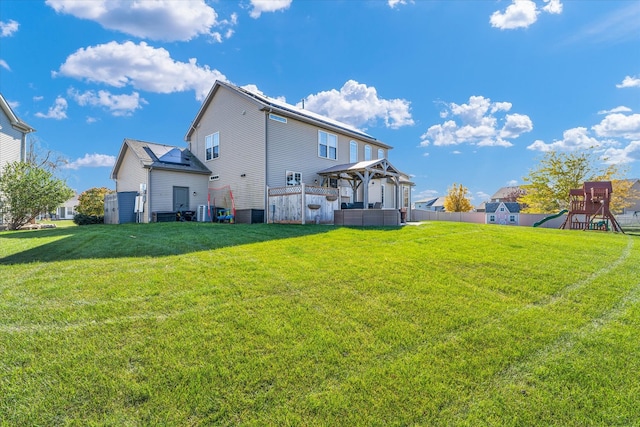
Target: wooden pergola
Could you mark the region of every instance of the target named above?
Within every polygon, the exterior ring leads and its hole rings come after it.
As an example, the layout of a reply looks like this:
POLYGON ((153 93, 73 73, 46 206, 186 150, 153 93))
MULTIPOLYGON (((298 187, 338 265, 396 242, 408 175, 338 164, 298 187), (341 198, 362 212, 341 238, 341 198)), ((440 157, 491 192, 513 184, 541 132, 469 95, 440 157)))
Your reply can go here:
POLYGON ((323 177, 323 186, 330 179, 340 179, 348 181, 354 193, 354 201, 357 201, 357 190, 364 184, 363 199, 363 208, 368 210, 368 190, 370 182, 375 179, 382 179, 384 178, 392 180, 395 186, 395 205, 399 206, 401 172, 396 169, 387 159, 377 159, 375 160, 363 161, 355 163, 337 165, 319 172, 317 174, 323 177))

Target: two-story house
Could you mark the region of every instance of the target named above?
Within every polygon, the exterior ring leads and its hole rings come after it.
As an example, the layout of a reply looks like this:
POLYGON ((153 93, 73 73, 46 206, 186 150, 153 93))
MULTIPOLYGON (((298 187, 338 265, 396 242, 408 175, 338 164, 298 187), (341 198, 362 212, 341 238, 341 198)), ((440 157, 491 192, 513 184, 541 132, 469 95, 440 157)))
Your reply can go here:
MULTIPOLYGON (((36 130, 17 117, 4 97, 0 93, 0 175, 6 165, 13 162, 26 160, 27 144, 26 139, 26 135, 36 130)), ((0 224, 3 224, 3 214, 0 209, 0 224)))
MULTIPOLYGON (((341 202, 360 202, 364 208, 375 207, 391 209, 410 208, 410 183, 408 177, 397 170, 387 160, 388 152, 392 147, 351 126, 250 90, 224 82, 216 81, 184 136, 189 148, 183 150, 198 159, 208 173, 204 178, 209 193, 201 191, 202 185, 194 175, 185 193, 187 197, 186 204, 193 210, 208 203, 211 189, 228 188, 232 195, 238 222, 267 222, 268 188, 302 185, 340 188, 341 202)), ((154 204, 153 183, 146 193, 146 218, 151 219, 153 210, 170 210, 172 205, 166 198, 171 196, 169 190, 165 189, 163 205, 154 204)), ((120 185, 139 163, 133 162, 130 168, 121 168, 126 163, 119 158, 112 176, 116 181, 116 191, 132 191, 138 188, 126 188, 120 185)), ((125 140, 125 145, 131 145, 131 140, 125 140)), ((185 180, 180 186, 188 186, 185 180)))

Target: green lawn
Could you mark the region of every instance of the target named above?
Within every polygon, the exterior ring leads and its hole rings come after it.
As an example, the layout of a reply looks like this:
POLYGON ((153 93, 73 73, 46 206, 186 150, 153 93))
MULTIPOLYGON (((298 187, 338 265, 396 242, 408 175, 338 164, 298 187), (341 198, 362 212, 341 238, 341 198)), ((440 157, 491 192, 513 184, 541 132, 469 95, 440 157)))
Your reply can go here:
POLYGON ((640 239, 634 235, 434 222, 400 228, 336 228, 328 226, 299 226, 175 223, 90 226, 0 233, 0 425, 154 425, 347 426, 405 425, 480 426, 487 425, 640 426, 640 239))

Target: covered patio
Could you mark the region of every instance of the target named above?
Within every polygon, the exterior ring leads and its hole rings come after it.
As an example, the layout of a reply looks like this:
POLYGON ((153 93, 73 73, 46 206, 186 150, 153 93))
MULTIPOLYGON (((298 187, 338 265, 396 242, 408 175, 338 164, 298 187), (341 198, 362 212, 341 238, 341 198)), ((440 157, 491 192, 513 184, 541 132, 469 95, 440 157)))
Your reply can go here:
POLYGON ((402 173, 391 164, 388 159, 379 159, 339 165, 317 172, 323 179, 322 185, 324 186, 332 179, 346 181, 352 189, 353 199, 351 206, 356 206, 357 208, 342 209, 334 213, 334 223, 338 225, 399 225, 405 218, 408 206, 403 206, 403 195, 401 191, 401 184, 412 185, 404 177, 402 173), (374 209, 379 207, 380 203, 369 203, 369 186, 375 180, 384 180, 394 185, 393 200, 393 208, 383 209, 374 209), (377 210, 379 213, 371 212, 377 210))

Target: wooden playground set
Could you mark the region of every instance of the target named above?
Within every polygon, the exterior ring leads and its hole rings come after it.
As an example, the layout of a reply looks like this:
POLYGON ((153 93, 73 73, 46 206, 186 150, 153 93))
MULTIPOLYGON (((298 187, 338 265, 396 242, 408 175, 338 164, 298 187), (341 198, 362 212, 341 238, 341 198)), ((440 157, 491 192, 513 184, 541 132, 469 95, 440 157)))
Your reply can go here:
POLYGON ((610 210, 610 203, 613 190, 611 181, 602 181, 600 182, 585 182, 582 189, 570 189, 570 207, 564 222, 560 228, 562 229, 585 230, 593 230, 623 232, 621 227, 610 210))

